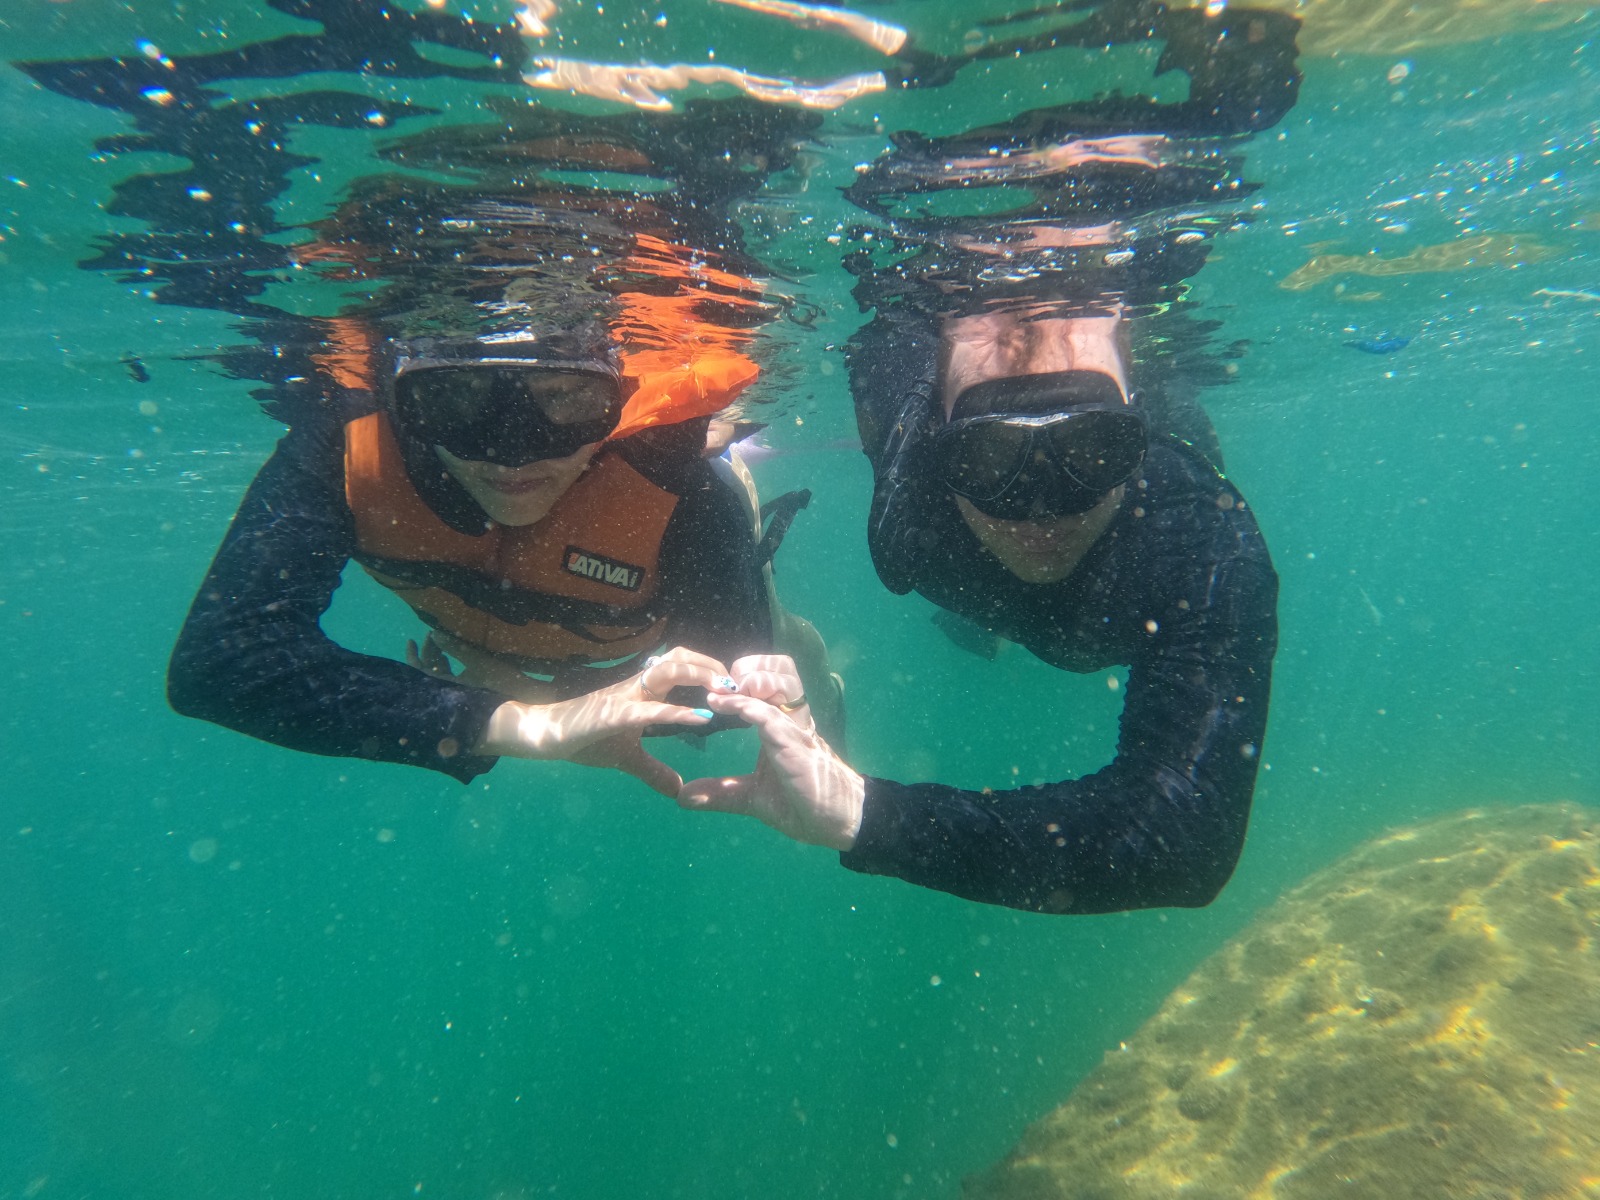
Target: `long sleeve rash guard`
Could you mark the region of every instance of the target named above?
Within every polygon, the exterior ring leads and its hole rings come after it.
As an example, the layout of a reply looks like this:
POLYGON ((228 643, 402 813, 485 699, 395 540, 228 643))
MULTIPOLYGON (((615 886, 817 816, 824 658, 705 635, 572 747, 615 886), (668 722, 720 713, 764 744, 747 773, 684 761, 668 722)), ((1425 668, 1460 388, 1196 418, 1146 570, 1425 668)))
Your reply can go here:
MULTIPOLYGON (((357 544, 343 485, 343 423, 331 410, 292 427, 252 483, 197 594, 168 666, 168 696, 173 709, 279 745, 313 753, 408 764, 440 771, 464 782, 490 768, 496 759, 471 753, 504 696, 424 674, 399 661, 356 653, 334 643, 319 626, 357 544)), ((768 604, 743 502, 695 460, 682 467, 671 488, 682 496, 663 540, 661 597, 672 619, 666 636, 727 660, 771 646, 768 604)))
POLYGON ((1203 906, 1230 877, 1243 843, 1266 721, 1276 633, 1277 579, 1253 515, 1238 492, 1189 448, 1171 440, 1154 445, 1112 523, 1072 574, 1058 584, 1026 584, 1011 574, 972 535, 951 502, 934 517, 938 554, 929 553, 915 583, 921 594, 1066 670, 1088 672, 1124 664, 1129 670, 1115 760, 1084 778, 993 793, 868 778, 862 828, 843 865, 991 903, 1051 913, 1095 913, 1156 906, 1203 906))

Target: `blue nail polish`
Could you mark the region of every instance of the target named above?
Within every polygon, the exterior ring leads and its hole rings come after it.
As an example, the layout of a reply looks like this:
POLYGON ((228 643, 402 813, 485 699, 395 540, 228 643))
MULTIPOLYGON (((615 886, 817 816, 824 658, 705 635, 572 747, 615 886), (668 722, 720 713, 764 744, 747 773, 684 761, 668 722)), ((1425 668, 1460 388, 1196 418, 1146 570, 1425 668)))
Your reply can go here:
POLYGON ((702 708, 697 708, 692 710, 695 715, 707 719, 711 719, 715 716, 712 711, 702 708))
POLYGON ((719 688, 729 691, 737 691, 738 685, 736 681, 730 676, 723 675, 714 679, 714 685, 719 688))

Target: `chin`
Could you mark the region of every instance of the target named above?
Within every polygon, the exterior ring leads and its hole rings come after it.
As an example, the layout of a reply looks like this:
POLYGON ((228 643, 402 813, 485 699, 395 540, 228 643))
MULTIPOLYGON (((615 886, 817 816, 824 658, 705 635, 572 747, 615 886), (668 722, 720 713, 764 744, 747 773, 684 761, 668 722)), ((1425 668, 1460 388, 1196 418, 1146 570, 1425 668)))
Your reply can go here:
POLYGON ((542 503, 536 506, 521 505, 489 515, 499 524, 514 527, 531 525, 543 519, 549 512, 552 505, 548 503, 542 503))
POLYGON ((518 495, 507 495, 488 488, 473 496, 489 518, 498 524, 509 526, 526 526, 543 519, 550 511, 558 494, 551 494, 547 489, 518 495))
POLYGON ((1007 555, 1002 558, 1003 565, 1014 575, 1024 582, 1032 584, 1045 584, 1058 582, 1070 574, 1076 564, 1075 559, 1061 560, 1061 556, 1052 556, 1047 560, 1011 555, 1007 555))

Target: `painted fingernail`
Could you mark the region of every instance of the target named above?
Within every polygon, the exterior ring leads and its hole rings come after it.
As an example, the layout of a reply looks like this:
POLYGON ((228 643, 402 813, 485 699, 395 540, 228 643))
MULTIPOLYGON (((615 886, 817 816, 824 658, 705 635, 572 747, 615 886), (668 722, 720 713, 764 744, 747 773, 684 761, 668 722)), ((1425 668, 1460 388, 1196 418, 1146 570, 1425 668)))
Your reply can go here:
POLYGON ((718 677, 714 680, 714 684, 717 688, 729 691, 738 691, 738 686, 737 681, 730 676, 724 675, 718 677))
POLYGON ((693 714, 707 720, 714 718, 714 713, 707 709, 701 708, 692 709, 693 714))

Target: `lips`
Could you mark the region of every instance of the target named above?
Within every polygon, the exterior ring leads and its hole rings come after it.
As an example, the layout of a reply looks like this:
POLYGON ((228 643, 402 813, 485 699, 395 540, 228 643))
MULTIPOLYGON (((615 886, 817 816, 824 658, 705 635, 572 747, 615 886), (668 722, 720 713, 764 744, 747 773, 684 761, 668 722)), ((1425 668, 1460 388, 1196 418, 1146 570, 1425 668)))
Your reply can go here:
POLYGON ((483 483, 499 494, 510 496, 521 496, 549 487, 551 480, 541 472, 530 476, 512 474, 484 477, 483 483))
POLYGON ((546 481, 541 479, 524 480, 508 480, 496 481, 490 485, 497 491, 507 495, 524 495, 538 490, 548 485, 546 481))
POLYGON ((1036 522, 1015 522, 990 518, 988 523, 993 532, 1015 548, 1030 553, 1047 553, 1057 548, 1064 539, 1068 531, 1057 527, 1036 522))
POLYGON ((1058 536, 1030 536, 1011 533, 1007 535, 1016 550, 1026 555, 1036 557, 1056 554, 1063 540, 1058 536))

